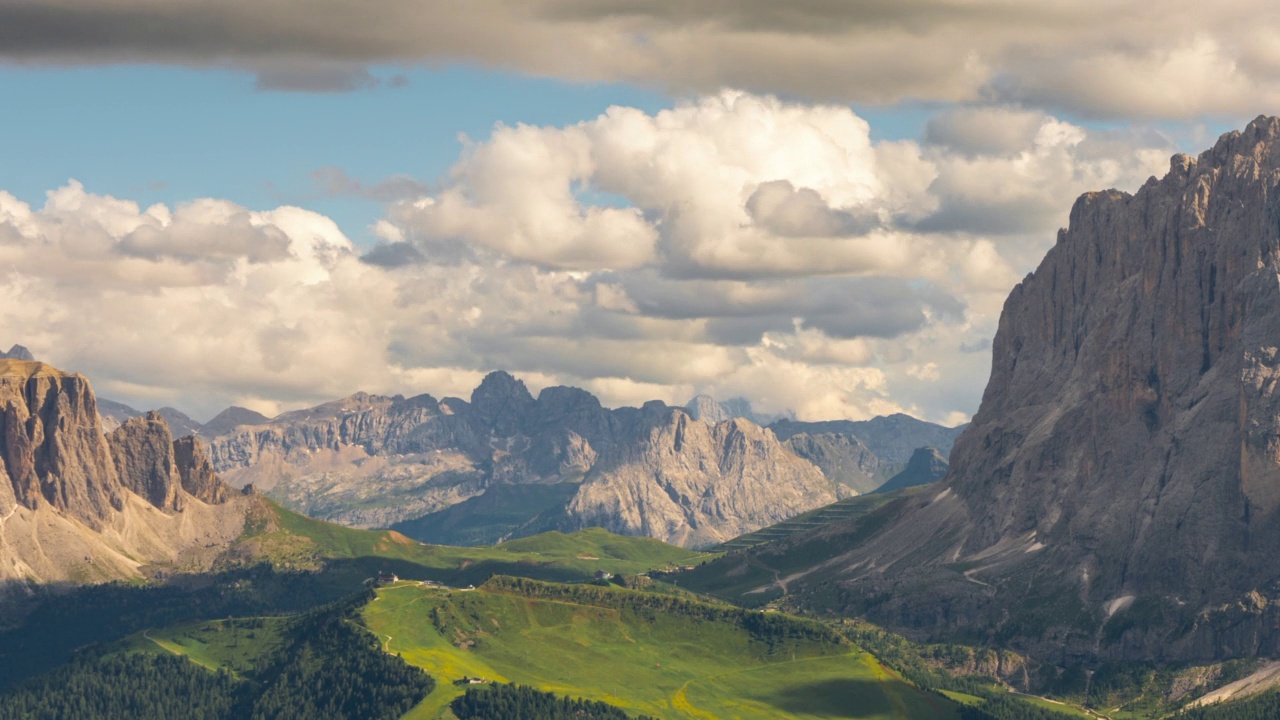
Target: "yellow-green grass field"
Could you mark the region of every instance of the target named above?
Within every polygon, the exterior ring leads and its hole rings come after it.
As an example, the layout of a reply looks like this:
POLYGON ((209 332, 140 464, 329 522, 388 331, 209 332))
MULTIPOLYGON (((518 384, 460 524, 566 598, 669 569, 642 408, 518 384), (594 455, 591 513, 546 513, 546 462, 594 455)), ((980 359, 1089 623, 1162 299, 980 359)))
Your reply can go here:
MULTIPOLYGON (((870 655, 843 641, 804 638, 771 643, 732 619, 710 620, 696 612, 638 610, 623 603, 593 602, 590 595, 571 595, 569 600, 523 595, 506 587, 461 591, 424 588, 412 582, 379 589, 378 598, 364 607, 363 620, 390 651, 437 677, 437 689, 407 717, 422 720, 445 718, 450 701, 466 690, 452 683, 463 676, 528 685, 551 692, 609 702, 633 713, 659 717, 733 720, 862 718, 867 720, 955 718, 955 706, 943 698, 922 692, 888 672, 870 655)), ((624 590, 599 591, 624 594, 624 590)))

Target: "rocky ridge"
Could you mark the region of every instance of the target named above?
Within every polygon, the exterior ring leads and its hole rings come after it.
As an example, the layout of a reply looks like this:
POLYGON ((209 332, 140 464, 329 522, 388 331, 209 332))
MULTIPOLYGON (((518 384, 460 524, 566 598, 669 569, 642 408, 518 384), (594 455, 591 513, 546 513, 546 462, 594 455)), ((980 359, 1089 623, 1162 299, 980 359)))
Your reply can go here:
POLYGON ((837 499, 836 487, 814 466, 790 454, 772 434, 743 419, 711 424, 695 421, 686 410, 655 402, 639 408, 605 409, 593 395, 577 388, 549 387, 534 398, 523 383, 505 372, 488 375, 470 398, 390 397, 360 394, 310 409, 286 414, 264 424, 243 426, 210 442, 214 468, 234 483, 251 483, 306 513, 359 525, 386 525, 440 512, 496 487, 578 485, 568 502, 485 538, 494 542, 514 532, 594 526, 692 545, 708 545, 837 499))

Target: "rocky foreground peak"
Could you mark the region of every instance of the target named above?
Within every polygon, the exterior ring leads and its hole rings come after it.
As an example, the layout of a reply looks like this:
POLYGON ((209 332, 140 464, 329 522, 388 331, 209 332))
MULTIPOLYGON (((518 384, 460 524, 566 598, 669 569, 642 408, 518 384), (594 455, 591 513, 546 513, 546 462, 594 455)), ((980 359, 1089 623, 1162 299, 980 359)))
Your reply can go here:
MULTIPOLYGON (((952 449, 948 477, 931 490, 886 508, 883 529, 863 541, 850 529, 832 529, 828 544, 843 533, 856 545, 812 575, 808 582, 838 582, 849 610, 913 632, 941 636, 959 627, 1062 656, 1123 657, 1180 659, 1280 654, 1280 519, 1280 120, 1263 116, 1195 158, 1174 156, 1168 173, 1132 194, 1110 191, 1085 194, 1073 206, 1069 223, 1038 268, 1009 294, 993 344, 992 372, 980 409, 952 449)), ((806 581, 791 578, 790 592, 804 595, 806 581)))
MULTIPOLYGON (((126 491, 136 494, 158 509, 176 513, 185 503, 182 479, 186 475, 200 476, 200 468, 210 465, 203 452, 185 454, 185 466, 180 467, 168 424, 157 411, 127 420, 108 436, 103 432, 95 395, 84 376, 63 372, 43 363, 0 358, 0 512, 9 513, 18 505, 34 511, 47 506, 94 529, 100 529, 126 507, 126 491)), ((192 484, 198 491, 185 493, 213 503, 226 496, 226 490, 210 489, 208 478, 192 484)))

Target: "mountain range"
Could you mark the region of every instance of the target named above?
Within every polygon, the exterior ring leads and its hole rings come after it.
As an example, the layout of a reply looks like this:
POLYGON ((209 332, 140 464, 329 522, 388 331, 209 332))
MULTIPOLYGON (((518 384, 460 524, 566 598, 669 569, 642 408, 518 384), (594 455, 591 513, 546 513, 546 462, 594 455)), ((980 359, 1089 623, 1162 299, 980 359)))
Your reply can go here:
POLYGON ((253 418, 208 440, 215 469, 233 485, 250 484, 301 513, 358 527, 391 527, 424 541, 454 544, 486 544, 544 531, 601 527, 623 534, 644 535, 691 547, 709 546, 853 494, 873 490, 901 469, 910 455, 896 446, 917 441, 948 450, 957 431, 901 416, 848 425, 782 420, 767 429, 731 412, 751 412, 745 403, 721 404, 703 396, 689 403, 693 410, 651 401, 639 408, 608 409, 584 389, 547 387, 536 398, 511 374, 496 371, 485 378, 468 399, 369 395, 364 393, 271 419, 253 418), (853 433, 865 433, 889 458, 879 457, 853 433))

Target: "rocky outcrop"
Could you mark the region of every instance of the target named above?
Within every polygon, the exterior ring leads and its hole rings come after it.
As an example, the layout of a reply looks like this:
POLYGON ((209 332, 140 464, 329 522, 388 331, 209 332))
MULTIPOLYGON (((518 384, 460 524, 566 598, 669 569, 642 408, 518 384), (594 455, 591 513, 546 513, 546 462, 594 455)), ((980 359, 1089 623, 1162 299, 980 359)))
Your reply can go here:
POLYGON ((948 469, 948 461, 934 448, 927 447, 917 449, 902 471, 897 474, 876 489, 876 493, 887 493, 906 488, 930 484, 944 477, 948 469))
POLYGON ((773 414, 764 414, 756 412, 749 400, 739 396, 725 401, 720 401, 708 395, 700 394, 691 399, 684 407, 694 419, 713 424, 739 418, 745 419, 757 425, 766 426, 773 422, 794 419, 793 413, 773 414))
POLYGON ((202 443, 193 436, 186 436, 175 440, 165 419, 158 411, 151 411, 144 416, 130 419, 110 434, 108 438, 117 473, 123 485, 161 510, 175 512, 184 509, 188 496, 210 504, 222 504, 230 498, 231 491, 215 473, 202 443))
POLYGON ((836 555, 788 588, 800 597, 832 581, 844 588, 848 610, 920 634, 981 631, 1060 660, 1106 657, 1186 660, 1280 653, 1280 349, 1280 118, 1258 118, 1242 132, 1229 133, 1200 157, 1174 156, 1167 176, 1149 180, 1134 196, 1115 190, 1085 194, 1073 205, 1069 224, 1038 268, 1010 293, 994 340, 992 372, 978 412, 953 449, 949 474, 936 488, 888 506, 877 518, 884 529, 863 540, 855 527, 826 529, 821 539, 836 555))
POLYGON ((180 487, 189 495, 209 504, 223 504, 231 498, 231 489, 216 475, 203 444, 192 435, 173 440, 173 454, 175 469, 179 478, 180 487))
POLYGON ((174 512, 182 509, 183 498, 179 491, 181 485, 174 458, 174 444, 167 422, 154 410, 144 416, 129 419, 109 435, 108 439, 117 474, 124 486, 145 499, 158 509, 174 512))
POLYGON ((44 502, 91 527, 100 527, 113 511, 123 508, 122 490, 99 422, 95 397, 83 376, 63 373, 43 363, 7 359, 0 361, 0 510, 8 513, 15 503, 33 510, 44 502))

